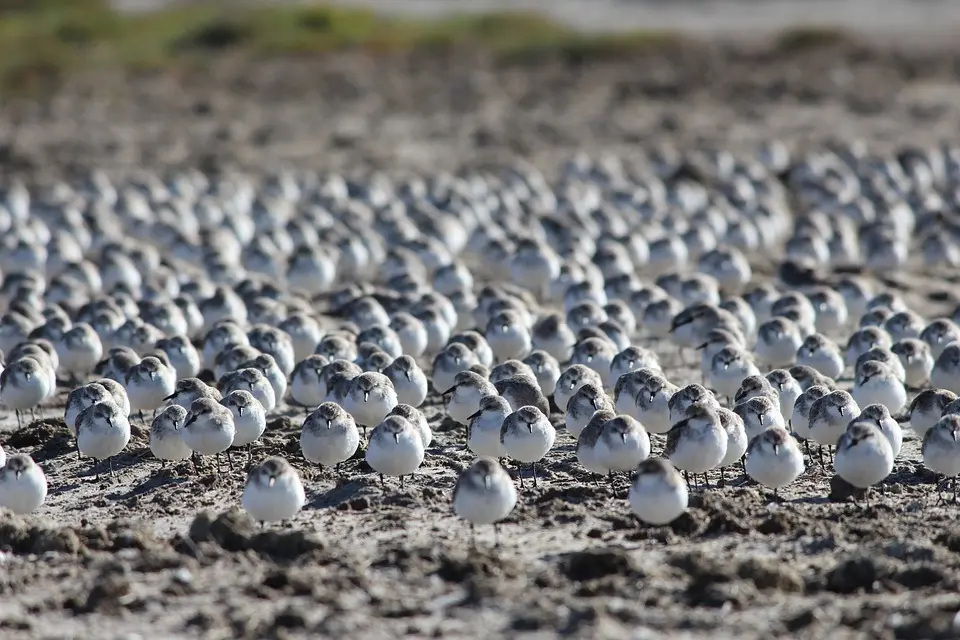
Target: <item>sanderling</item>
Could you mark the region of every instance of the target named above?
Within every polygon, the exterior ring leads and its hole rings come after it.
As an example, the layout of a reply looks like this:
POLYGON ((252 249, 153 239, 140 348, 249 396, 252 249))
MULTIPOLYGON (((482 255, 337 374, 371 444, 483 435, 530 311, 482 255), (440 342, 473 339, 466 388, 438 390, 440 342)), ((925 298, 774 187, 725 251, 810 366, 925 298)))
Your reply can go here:
POLYGON ((176 373, 178 380, 197 376, 201 370, 200 355, 189 339, 181 335, 176 335, 168 338, 163 338, 156 343, 156 348, 166 353, 176 373))
POLYGON ((755 286, 743 293, 743 298, 752 308, 757 318, 758 322, 763 322, 767 320, 771 317, 771 308, 774 302, 780 297, 781 293, 771 284, 761 284, 755 286))
POLYGON ((615 384, 621 376, 634 370, 645 368, 656 370, 660 370, 661 368, 657 355, 652 351, 642 347, 634 346, 630 346, 616 354, 611 363, 609 379, 615 384))
POLYGON ((650 439, 642 424, 628 415, 619 415, 606 421, 601 425, 599 436, 594 446, 594 456, 600 466, 604 466, 611 471, 625 471, 634 469, 650 455, 650 439))
POLYGON ((960 416, 951 414, 944 417, 927 430, 923 438, 921 448, 924 465, 934 472, 945 476, 944 481, 938 484, 938 492, 941 496, 942 502, 942 489, 952 477, 954 494, 953 499, 955 504, 958 499, 957 477, 960 473, 960 416))
POLYGON ((892 341, 886 331, 878 327, 868 326, 859 329, 851 335, 848 341, 845 352, 845 360, 847 365, 853 367, 860 355, 873 348, 877 347, 889 349, 892 345, 892 341))
POLYGON ((402 344, 397 333, 391 327, 377 324, 370 327, 362 331, 357 335, 356 342, 358 345, 366 342, 374 344, 384 351, 392 358, 396 358, 403 354, 402 344))
POLYGON ((570 361, 572 365, 580 364, 589 367, 598 373, 605 388, 612 388, 614 382, 611 378, 610 368, 617 351, 612 342, 598 338, 588 338, 578 342, 574 348, 570 361))
POLYGON ((703 372, 705 377, 718 394, 729 399, 733 397, 746 377, 755 375, 759 377, 759 371, 747 351, 738 347, 726 346, 715 354, 708 370, 703 372))
MULTIPOLYGON (((555 430, 549 419, 541 410, 534 406, 522 406, 506 417, 501 427, 500 439, 505 455, 516 460, 520 463, 530 463, 534 480, 535 488, 538 482, 536 474, 536 462, 542 459, 553 446, 556 436, 555 430)), ((520 474, 521 487, 523 483, 522 473, 520 474)))
POLYGON ((778 402, 781 414, 787 420, 792 413, 794 404, 799 396, 803 393, 802 389, 800 385, 786 369, 776 369, 769 372, 765 377, 771 384, 778 394, 778 402))
POLYGON ((663 340, 671 337, 671 330, 677 317, 684 312, 684 305, 671 295, 651 301, 644 308, 641 323, 645 337, 655 340, 663 340))
POLYGON ((955 393, 960 393, 960 342, 953 342, 946 346, 941 353, 936 359, 930 375, 930 382, 934 387, 948 390, 955 393))
POLYGON ((644 461, 639 465, 629 491, 628 500, 632 511, 644 523, 660 526, 670 523, 686 511, 688 502, 688 490, 679 473, 669 461, 661 458, 652 458, 644 461))
POLYGON ((283 457, 270 457, 258 465, 254 465, 249 471, 241 502, 243 508, 253 519, 262 523, 287 520, 294 517, 306 503, 305 491, 298 473, 283 457))
POLYGON ((312 354, 301 360, 295 367, 290 380, 290 396, 293 402, 308 410, 319 405, 324 401, 325 393, 321 394, 320 377, 323 369, 328 363, 327 359, 323 356, 312 354))
POLYGON ((899 359, 904 371, 905 376, 904 381, 907 386, 914 389, 923 387, 928 384, 935 359, 928 344, 918 338, 905 338, 895 343, 890 349, 899 359))
POLYGON ((314 353, 317 346, 323 336, 323 332, 318 321, 310 315, 300 312, 295 312, 288 315, 277 327, 289 335, 293 344, 295 359, 301 361, 314 353))
POLYGON ((838 346, 830 339, 818 332, 807 336, 796 352, 796 364, 811 367, 823 375, 836 379, 843 373, 845 365, 843 356, 838 346))
POLYGON ((724 329, 736 335, 742 334, 739 323, 733 314, 712 304, 704 303, 698 303, 686 308, 675 316, 671 322, 669 333, 673 341, 680 347, 693 348, 702 343, 712 329, 724 329))
POLYGON ((603 307, 603 311, 606 313, 608 320, 617 322, 624 330, 629 337, 636 333, 636 319, 629 306, 622 300, 616 299, 612 299, 603 307))
POLYGON ((417 310, 413 314, 423 325, 427 335, 427 344, 426 353, 433 353, 438 351, 443 348, 450 338, 452 331, 452 327, 444 316, 442 311, 436 307, 432 306, 426 306, 417 310))
POLYGON ((163 364, 156 358, 151 356, 145 358, 139 363, 129 369, 124 382, 124 386, 130 401, 132 411, 140 412, 142 422, 144 410, 155 410, 162 406, 165 398, 175 392, 176 384, 176 375, 174 371, 163 364))
POLYGON ((845 328, 849 319, 849 315, 847 305, 841 293, 827 287, 817 287, 816 289, 808 293, 807 296, 815 311, 815 329, 822 334, 837 334, 845 328))
POLYGON ((925 342, 930 348, 933 358, 936 359, 947 345, 953 342, 960 340, 960 327, 952 320, 948 318, 939 318, 932 321, 924 327, 919 336, 919 339, 925 342))
POLYGON ((663 453, 676 467, 687 473, 704 474, 718 466, 725 457, 728 437, 721 425, 719 416, 714 407, 707 405, 694 405, 687 409, 685 418, 675 424, 667 434, 667 442, 663 453))
POLYGON ((736 405, 733 410, 743 421, 748 440, 751 440, 768 428, 775 427, 786 428, 785 421, 779 410, 779 404, 777 400, 771 400, 768 396, 753 396, 747 400, 736 405))
POLYGON ((919 393, 912 402, 909 408, 909 422, 914 431, 922 438, 925 434, 944 414, 945 409, 957 399, 957 395, 949 390, 941 389, 928 389, 919 393))
POLYGON ((238 389, 230 392, 223 397, 220 404, 228 408, 232 413, 235 429, 234 439, 231 446, 238 447, 249 445, 259 439, 263 434, 266 428, 266 412, 258 400, 248 391, 238 389))
MULTIPOLYGON (((799 438, 803 440, 808 441, 811 437, 809 426, 809 414, 813 404, 816 400, 830 393, 830 388, 819 385, 812 385, 797 398, 789 418, 789 424, 792 432, 799 438)), ((809 454, 809 443, 807 445, 809 454)))
POLYGON ((703 342, 695 348, 701 351, 701 372, 710 370, 713 357, 726 346, 744 346, 740 340, 740 336, 723 329, 713 329, 707 333, 703 342))
POLYGON ((235 344, 218 353, 213 368, 213 375, 219 379, 231 372, 241 368, 243 363, 253 359, 260 355, 260 351, 247 344, 235 344))
POLYGON ((431 445, 433 435, 427 420, 423 413, 419 409, 406 404, 397 404, 388 415, 397 415, 406 419, 415 427, 422 440, 425 449, 431 445))
POLYGON ((801 390, 805 391, 815 385, 822 385, 832 390, 836 385, 834 380, 820 373, 811 367, 804 365, 794 365, 787 370, 800 386, 801 390))
POLYGON ((127 396, 125 388, 119 383, 111 379, 106 378, 103 378, 92 381, 101 385, 111 394, 115 403, 121 408, 123 415, 129 416, 131 411, 129 399, 127 396))
POLYGON ((457 343, 450 343, 436 357, 433 362, 432 381, 435 390, 442 391, 453 387, 456 383, 456 377, 459 373, 468 369, 479 362, 476 354, 463 344, 457 343))
POLYGON ((425 374, 420 368, 413 357, 409 355, 401 355, 382 371, 387 376, 393 384, 397 396, 398 402, 418 407, 425 401, 428 389, 428 382, 425 374))
POLYGON ((67 397, 64 416, 64 420, 72 436, 76 438, 76 420, 82 411, 93 404, 107 400, 114 401, 112 394, 102 385, 97 383, 90 383, 74 388, 67 397))
POLYGON ((719 465, 721 472, 721 483, 725 482, 725 468, 733 465, 743 457, 749 443, 743 420, 740 415, 726 408, 721 408, 716 410, 720 420, 720 424, 727 436, 727 448, 723 459, 719 465))
POLYGON ((404 476, 413 474, 422 463, 425 455, 423 441, 416 427, 404 418, 395 414, 387 417, 372 430, 365 455, 366 462, 376 472, 380 474, 381 486, 385 475, 399 476, 401 489, 404 483, 404 476))
POLYGON ((6 460, 4 466, 0 467, 0 506, 20 515, 31 513, 42 505, 47 495, 47 481, 42 469, 27 454, 12 454, 6 460))
POLYGON ((398 403, 397 395, 389 378, 385 375, 371 372, 365 372, 352 380, 349 389, 342 405, 353 417, 357 424, 365 427, 371 427, 380 423, 398 403))
POLYGON ((212 369, 217 355, 231 346, 240 345, 249 346, 249 339, 239 324, 231 320, 224 320, 217 323, 208 330, 203 340, 202 355, 206 367, 212 369))
POLYGON ((859 415, 860 408, 849 392, 837 390, 815 399, 808 412, 808 428, 811 440, 822 446, 832 447, 836 446, 838 439, 843 435, 847 425, 859 415))
POLYGON ((686 414, 687 409, 697 404, 705 404, 718 409, 720 405, 713 393, 701 385, 695 384, 691 384, 677 390, 670 398, 668 402, 669 419, 671 426, 687 417, 686 414))
POLYGON ((25 357, 11 362, 0 373, 0 403, 15 410, 19 427, 22 426, 21 419, 21 412, 28 409, 32 411, 51 393, 50 379, 39 363, 31 357, 25 357))
POLYGON ((209 397, 218 402, 220 401, 222 397, 219 391, 214 387, 208 385, 197 378, 186 378, 176 382, 174 392, 162 399, 166 401, 180 406, 188 410, 194 400, 204 397, 209 397))
POLYGON ((496 541, 494 545, 499 546, 499 532, 497 523, 507 517, 515 506, 517 499, 517 492, 511 477, 495 459, 481 458, 465 469, 460 475, 455 486, 453 496, 453 508, 456 515, 470 523, 472 537, 474 525, 494 525, 496 541))
POLYGON ((729 312, 736 318, 743 336, 751 336, 755 334, 758 325, 758 321, 755 313, 752 307, 742 298, 738 296, 734 296, 721 301, 719 307, 729 312))
POLYGON ((82 380, 88 374, 94 370, 103 353, 103 347, 99 336, 89 324, 83 323, 77 323, 62 335, 55 344, 60 364, 61 371, 78 380, 82 380))
POLYGON ((328 396, 335 391, 338 384, 344 381, 348 384, 354 378, 364 373, 361 367, 353 362, 341 359, 336 359, 331 361, 321 369, 319 380, 320 387, 317 391, 318 395, 322 395, 325 401, 328 396))
POLYGON ((784 317, 775 316, 760 325, 757 330, 757 342, 754 349, 759 361, 769 366, 775 368, 785 367, 794 363, 796 359, 797 351, 803 343, 803 337, 796 323, 784 317))
POLYGON ((328 334, 319 342, 315 350, 316 354, 324 356, 328 361, 343 360, 353 362, 357 355, 357 351, 356 344, 345 336, 340 334, 328 334))
POLYGON ((500 439, 500 429, 505 419, 512 411, 508 402, 498 395, 486 395, 481 398, 478 411, 469 416, 467 446, 478 457, 501 458, 504 454, 500 439))
POLYGON ((582 431, 595 412, 602 410, 614 411, 614 407, 602 388, 589 383, 580 387, 567 404, 564 420, 566 428, 575 438, 579 437, 582 431))
POLYGON ((531 336, 532 348, 542 350, 554 357, 559 362, 565 362, 569 360, 577 340, 574 331, 569 328, 561 315, 557 313, 552 313, 544 316, 534 325, 531 336))
POLYGON ((680 389, 661 375, 654 374, 646 377, 633 393, 626 392, 621 394, 615 403, 617 412, 631 416, 638 420, 649 433, 663 434, 669 431, 672 424, 669 404, 670 400, 680 389))
POLYGON ((882 404, 871 404, 863 407, 860 414, 855 421, 863 421, 875 423, 890 443, 894 458, 898 456, 901 450, 903 439, 902 430, 899 424, 892 416, 887 407, 882 404))
POLYGON ((428 340, 427 332, 422 322, 409 313, 400 311, 394 314, 390 320, 390 326, 395 332, 400 342, 403 353, 415 358, 420 357, 426 351, 428 340))
POLYGON ((250 392, 261 404, 265 411, 269 412, 276 408, 277 400, 273 386, 261 370, 251 367, 246 367, 227 374, 218 382, 223 396, 236 389, 244 389, 250 392))
POLYGON ((545 415, 550 416, 550 406, 549 402, 539 387, 535 378, 527 375, 517 375, 497 381, 494 385, 496 391, 510 403, 511 407, 516 408, 524 406, 533 406, 537 408, 545 415))
POLYGON ((110 378, 122 384, 125 379, 127 373, 131 367, 140 362, 141 358, 137 353, 128 347, 113 347, 108 352, 106 358, 99 363, 95 369, 96 373, 104 377, 110 378))
POLYGON ((860 317, 858 323, 860 328, 867 327, 872 327, 883 328, 888 320, 894 315, 893 311, 886 307, 881 306, 869 310, 860 317))
MULTIPOLYGON (((183 441, 197 455, 215 455, 217 460, 218 472, 220 474, 220 453, 229 449, 233 442, 235 434, 235 427, 231 410, 223 406, 217 401, 209 397, 203 397, 193 401, 189 409, 188 414, 180 430, 183 441)), ((196 469, 197 462, 195 457, 194 464, 196 469)))
POLYGON ((867 304, 873 295, 870 285, 863 279, 855 277, 844 277, 835 285, 834 289, 843 296, 851 317, 860 317, 867 309, 867 304))
POLYGON ((276 404, 280 404, 286 393, 287 387, 287 380, 286 376, 280 368, 273 356, 264 353, 258 355, 252 359, 242 363, 237 369, 252 368, 259 370, 266 378, 273 390, 276 404))
POLYGON ((592 382, 598 386, 603 387, 603 381, 598 372, 584 365, 574 364, 567 367, 560 376, 557 383, 554 395, 555 402, 561 411, 565 411, 569 401, 580 387, 588 382, 592 382))
POLYGON ((470 330, 466 330, 458 333, 450 337, 448 344, 458 343, 467 347, 476 357, 477 361, 487 367, 493 366, 494 360, 494 353, 489 343, 485 337, 476 331, 470 330))
MULTIPOLYGON (((112 399, 92 405, 81 412, 76 421, 77 447, 80 454, 93 458, 95 464, 108 459, 111 475, 113 475, 112 457, 121 452, 129 442, 131 435, 130 425, 127 417, 112 399)), ((98 470, 96 479, 100 479, 98 470)))
POLYGON ((615 413, 608 409, 600 409, 592 414, 577 437, 577 441, 575 449, 577 460, 584 469, 593 474, 604 475, 610 472, 610 468, 600 462, 596 456, 596 446, 599 440, 603 424, 616 417, 615 413))
POLYGON ((774 500, 778 499, 778 489, 795 481, 804 472, 804 459, 796 440, 783 428, 778 426, 766 429, 752 438, 746 451, 745 470, 750 477, 761 485, 774 490, 774 500))
POLYGON ((882 362, 874 360, 869 360, 862 363, 857 369, 854 386, 851 391, 851 395, 858 405, 862 407, 872 404, 882 404, 892 413, 898 413, 907 403, 907 394, 903 384, 888 365, 882 362))
POLYGON ((448 417, 461 424, 468 424, 469 416, 478 410, 481 398, 488 395, 498 395, 496 388, 492 383, 475 373, 469 371, 465 371, 457 374, 451 387, 443 391, 444 396, 450 395, 445 407, 448 417))
POLYGON ((193 452, 184 442, 180 431, 187 415, 186 409, 175 404, 166 407, 159 412, 152 422, 149 434, 149 447, 154 456, 162 461, 162 465, 166 465, 167 460, 177 462, 189 458, 193 452))
POLYGON ((837 442, 837 449, 834 464, 837 475, 856 488, 865 489, 880 482, 892 472, 894 463, 894 456, 889 442, 878 427, 872 422, 858 420, 851 422, 837 442))
POLYGON ((524 358, 523 362, 530 368, 540 388, 544 395, 549 396, 554 395, 561 372, 559 363, 554 357, 547 352, 542 350, 534 350, 524 358))
POLYGON ((299 442, 302 454, 310 462, 326 466, 337 466, 338 472, 341 463, 351 458, 357 451, 360 441, 360 434, 353 417, 339 405, 332 402, 323 402, 303 421, 299 442))
POLYGON ((487 324, 484 336, 492 351, 495 358, 499 361, 515 358, 523 358, 532 348, 532 341, 531 334, 520 314, 506 309, 494 315, 487 324))
POLYGON ((522 375, 530 377, 535 379, 533 371, 529 366, 520 360, 513 359, 509 359, 501 362, 491 369, 488 378, 490 382, 495 384, 500 381, 513 376, 522 375))
POLYGON ((925 320, 918 314, 908 309, 894 313, 884 324, 884 328, 888 333, 893 341, 895 342, 908 338, 918 338, 926 325, 925 320))
POLYGON ((871 361, 881 362, 887 366, 902 385, 905 382, 906 376, 905 370, 899 358, 889 348, 877 347, 873 347, 860 355, 857 359, 853 367, 855 377, 864 362, 871 361))

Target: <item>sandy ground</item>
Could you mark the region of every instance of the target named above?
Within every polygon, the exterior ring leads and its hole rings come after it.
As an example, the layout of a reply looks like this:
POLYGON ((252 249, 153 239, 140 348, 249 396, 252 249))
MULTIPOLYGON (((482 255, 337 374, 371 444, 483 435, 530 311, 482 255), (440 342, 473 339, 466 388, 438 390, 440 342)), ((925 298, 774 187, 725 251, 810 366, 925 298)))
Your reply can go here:
MULTIPOLYGON (((883 495, 855 503, 830 484, 831 470, 812 465, 777 506, 752 485, 710 489, 692 498, 690 513, 665 529, 642 527, 631 518, 623 498, 627 479, 597 486, 572 461, 572 440, 564 433, 548 459, 539 489, 527 486, 502 532, 502 549, 493 550, 492 530, 478 531, 478 551, 471 551, 469 531, 449 510, 455 476, 469 461, 462 430, 441 431, 441 412, 432 398, 426 410, 438 434, 421 471, 402 491, 391 481, 384 490, 360 459, 347 464, 343 479, 305 465, 297 450, 299 415, 276 417, 255 455, 285 454, 304 475, 311 503, 291 524, 262 530, 236 511, 243 482, 241 467, 217 478, 209 461, 196 476, 189 465, 162 470, 147 452, 143 430, 137 433, 112 478, 93 478, 87 462, 79 462, 59 417, 63 407, 45 407, 47 419, 18 431, 12 414, 1 417, 0 437, 6 450, 30 452, 43 465, 52 486, 48 501, 35 517, 0 516, 0 633, 5 638, 353 637, 502 635, 508 637, 708 637, 955 638, 960 632, 960 508, 937 506, 932 476, 919 465, 916 440, 909 440, 883 495)), ((683 148, 711 143, 741 148, 773 135, 802 147, 830 137, 863 137, 881 148, 898 142, 955 139, 960 119, 956 50, 944 49, 934 55, 846 45, 788 57, 723 45, 697 46, 596 63, 546 60, 508 66, 465 53, 372 61, 357 55, 282 63, 223 63, 211 74, 125 78, 99 75, 79 80, 42 102, 5 103, 0 110, 0 171, 42 181, 99 165, 120 173, 136 166, 264 169, 284 162, 314 168, 373 166, 399 171, 532 160, 549 172, 566 152, 631 152, 641 145, 667 143, 683 148)), ((915 273, 890 279, 918 312, 934 317, 955 305, 956 275, 915 273)), ((671 378, 690 381, 694 372, 671 365, 671 378)))

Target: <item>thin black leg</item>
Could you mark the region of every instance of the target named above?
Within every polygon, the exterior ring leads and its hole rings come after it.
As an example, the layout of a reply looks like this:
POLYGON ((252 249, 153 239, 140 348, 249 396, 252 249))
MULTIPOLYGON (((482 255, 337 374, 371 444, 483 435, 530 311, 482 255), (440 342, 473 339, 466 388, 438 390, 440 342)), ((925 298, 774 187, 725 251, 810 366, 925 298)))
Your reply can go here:
POLYGON ((536 462, 533 462, 531 466, 534 483, 534 487, 537 488, 538 486, 538 480, 536 472, 536 462))
POLYGON ((494 523, 493 528, 494 526, 495 540, 495 548, 500 548, 501 544, 500 539, 500 529, 498 523, 494 523))

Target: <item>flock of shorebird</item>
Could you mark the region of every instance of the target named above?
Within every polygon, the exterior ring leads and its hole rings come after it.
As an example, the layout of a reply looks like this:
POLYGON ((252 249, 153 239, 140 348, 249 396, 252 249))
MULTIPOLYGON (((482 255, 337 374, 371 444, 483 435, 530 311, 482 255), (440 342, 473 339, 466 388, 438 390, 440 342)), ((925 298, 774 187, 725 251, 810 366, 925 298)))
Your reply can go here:
MULTIPOLYGON (((960 456, 960 317, 923 318, 877 280, 830 272, 884 272, 960 265, 960 150, 946 146, 881 155, 851 143, 797 155, 777 142, 741 158, 720 150, 679 155, 656 149, 630 158, 573 158, 550 179, 531 167, 399 179, 371 173, 358 178, 283 170, 260 178, 182 171, 161 179, 148 173, 115 181, 95 172, 85 181, 32 188, 14 182, 0 192, 0 346, 6 358, 0 380, 0 403, 22 419, 69 388, 63 415, 79 454, 93 459, 98 476, 130 442, 130 422, 151 415, 149 450, 164 463, 216 456, 253 445, 267 430, 267 416, 285 407, 305 407, 299 446, 307 463, 338 468, 364 445, 366 462, 377 474, 403 479, 419 469, 434 437, 421 407, 432 390, 441 397, 447 418, 466 427, 466 445, 477 457, 453 488, 453 510, 472 524, 494 524, 508 516, 518 500, 514 481, 499 460, 528 465, 537 486, 537 464, 555 447, 559 424, 575 442, 576 461, 591 475, 633 472, 627 501, 639 520, 666 525, 686 510, 690 488, 733 473, 777 493, 803 474, 808 464, 830 465, 845 482, 865 490, 891 475, 907 423, 921 439, 923 464, 952 484, 956 503, 960 456), (755 254, 778 263, 777 278, 754 276, 755 254), (699 369, 699 383, 680 378, 699 369)), ((258 522, 291 519, 306 503, 300 475, 286 459, 273 456, 250 466, 241 505, 258 522)), ((25 514, 41 507, 48 491, 43 471, 28 455, 0 450, 0 506, 25 514)))

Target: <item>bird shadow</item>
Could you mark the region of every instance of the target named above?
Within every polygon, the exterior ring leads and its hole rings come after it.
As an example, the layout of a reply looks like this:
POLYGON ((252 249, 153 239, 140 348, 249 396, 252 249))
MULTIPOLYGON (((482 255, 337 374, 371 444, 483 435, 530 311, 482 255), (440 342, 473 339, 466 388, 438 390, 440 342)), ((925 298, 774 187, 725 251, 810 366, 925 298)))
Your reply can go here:
POLYGON ((316 510, 336 508, 347 503, 364 494, 372 493, 372 489, 370 485, 362 482, 354 481, 350 481, 338 485, 325 492, 314 494, 307 507, 316 510))
POLYGON ((129 499, 147 494, 165 486, 186 483, 190 478, 178 477, 164 473, 157 473, 125 492, 116 492, 105 495, 108 499, 116 501, 129 499))

